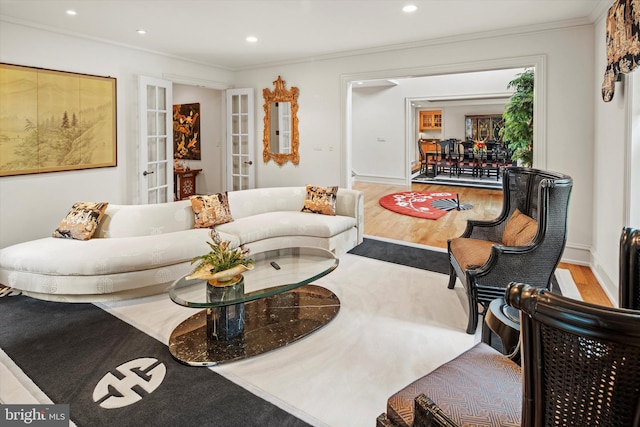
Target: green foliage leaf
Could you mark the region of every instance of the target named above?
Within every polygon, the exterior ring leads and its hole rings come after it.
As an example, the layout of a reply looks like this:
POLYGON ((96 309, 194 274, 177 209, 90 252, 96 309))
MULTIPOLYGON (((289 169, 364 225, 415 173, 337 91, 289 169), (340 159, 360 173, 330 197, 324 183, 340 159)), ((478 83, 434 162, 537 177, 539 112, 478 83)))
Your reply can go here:
POLYGON ((534 71, 529 69, 517 75, 508 85, 508 88, 513 88, 515 91, 506 106, 503 114, 504 124, 504 128, 501 129, 500 134, 504 141, 508 141, 509 147, 513 152, 512 160, 520 160, 524 165, 531 166, 533 155, 532 149, 533 139, 534 76, 534 71))
POLYGON ((194 273, 195 273, 206 267, 212 273, 228 270, 239 265, 249 266, 254 264, 253 260, 247 257, 249 250, 241 246, 230 250, 229 246, 230 242, 221 240, 220 236, 214 229, 210 233, 213 242, 206 242, 211 250, 209 253, 193 258, 191 264, 200 261, 200 264, 195 268, 194 273))

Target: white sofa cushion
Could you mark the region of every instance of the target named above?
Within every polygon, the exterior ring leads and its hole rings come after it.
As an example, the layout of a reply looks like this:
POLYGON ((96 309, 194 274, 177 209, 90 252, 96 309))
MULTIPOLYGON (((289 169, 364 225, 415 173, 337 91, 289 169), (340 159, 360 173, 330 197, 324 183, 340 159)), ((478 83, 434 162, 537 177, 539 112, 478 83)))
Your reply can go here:
POLYGON ((216 226, 216 230, 240 237, 240 244, 245 244, 261 240, 286 236, 306 236, 322 238, 330 238, 356 226, 356 219, 352 217, 340 216, 331 216, 309 213, 286 211, 269 212, 236 219, 233 222, 216 226))
POLYGON ((278 211, 301 211, 304 206, 304 202, 306 195, 305 187, 275 187, 271 188, 252 189, 228 192, 228 198, 231 214, 234 220, 259 214, 278 211))
POLYGON ((118 205, 110 204, 107 208, 101 222, 92 238, 120 238, 153 235, 175 232, 194 228, 194 214, 189 199, 175 202, 144 205, 118 205))
MULTIPOLYGON (((104 275, 156 268, 191 260, 194 257, 210 251, 205 242, 209 241, 209 229, 192 229, 178 232, 146 236, 98 239, 94 238, 88 241, 79 241, 70 239, 44 238, 15 245, 8 251, 1 251, 0 264, 2 269, 50 275, 75 276, 83 276, 104 275)), ((238 245, 238 240, 231 236, 223 235, 224 240, 233 240, 232 244, 238 245)))

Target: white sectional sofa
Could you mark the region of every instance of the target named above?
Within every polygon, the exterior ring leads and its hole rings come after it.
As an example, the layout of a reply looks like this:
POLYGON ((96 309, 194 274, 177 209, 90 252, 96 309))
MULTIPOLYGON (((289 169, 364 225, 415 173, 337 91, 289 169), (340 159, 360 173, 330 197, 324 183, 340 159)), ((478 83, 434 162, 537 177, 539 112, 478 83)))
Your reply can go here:
MULTIPOLYGON (((194 215, 189 200, 151 205, 109 205, 101 222, 93 237, 87 241, 49 237, 17 244, 0 249, 0 284, 21 290, 24 294, 40 299, 74 302, 90 302, 130 298, 165 292, 173 281, 192 270, 191 258, 208 252, 209 228, 194 228, 194 215)), ((253 253, 286 247, 307 246, 321 247, 340 255, 362 242, 364 225, 363 212, 363 194, 358 191, 339 188, 337 195, 335 216, 301 212, 306 196, 305 187, 279 187, 228 192, 229 207, 234 221, 216 226, 223 240, 229 240, 232 246, 243 244, 253 253)))

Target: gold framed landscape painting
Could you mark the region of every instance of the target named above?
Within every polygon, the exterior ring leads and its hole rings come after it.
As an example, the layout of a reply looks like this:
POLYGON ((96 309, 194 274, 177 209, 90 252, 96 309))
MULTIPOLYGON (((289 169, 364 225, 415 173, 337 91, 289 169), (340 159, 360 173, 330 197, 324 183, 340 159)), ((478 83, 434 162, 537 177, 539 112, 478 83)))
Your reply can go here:
POLYGON ((0 63, 0 176, 18 175, 117 166, 116 110, 116 78, 103 77, 0 63))

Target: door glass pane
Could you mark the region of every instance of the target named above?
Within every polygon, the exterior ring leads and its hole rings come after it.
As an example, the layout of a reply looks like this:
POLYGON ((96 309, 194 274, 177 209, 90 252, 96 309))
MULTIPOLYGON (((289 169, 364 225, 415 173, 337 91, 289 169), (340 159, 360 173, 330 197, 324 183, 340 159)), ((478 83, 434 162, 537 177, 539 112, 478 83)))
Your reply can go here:
POLYGON ((235 135, 239 133, 239 117, 236 115, 235 114, 232 118, 232 128, 231 132, 235 135))
POLYGON ((147 85, 147 109, 155 109, 156 107, 156 88, 155 86, 147 85))
POLYGON ((158 203, 165 203, 168 201, 166 196, 167 192, 163 190, 159 192, 159 198, 158 203))
POLYGON ((240 131, 240 133, 244 134, 248 133, 248 116, 245 114, 241 116, 240 131))
POLYGON ((167 138, 165 137, 160 137, 162 138, 158 138, 158 160, 167 160, 167 138))
POLYGON ((158 105, 157 109, 162 110, 166 110, 166 89, 163 87, 158 87, 158 105))
POLYGON ((149 162, 153 162, 157 161, 157 139, 152 137, 147 139, 148 143, 148 160, 149 162))
POLYGON ((248 112, 248 96, 246 95, 240 95, 239 97, 241 101, 241 112, 246 113, 248 112))
POLYGON ((148 112, 147 115, 147 133, 149 136, 153 136, 157 135, 156 126, 156 113, 154 112, 148 112))
POLYGON ((156 135, 166 135, 166 126, 167 114, 163 112, 159 112, 158 115, 158 121, 157 126, 158 126, 156 135))
POLYGON ((157 187, 157 179, 158 173, 156 164, 149 164, 149 170, 150 174, 147 175, 148 183, 148 187, 151 188, 157 187))
POLYGON ((239 103, 237 95, 232 97, 231 109, 231 113, 234 114, 238 113, 239 111, 239 103))
POLYGON ((166 186, 167 184, 167 167, 166 162, 163 162, 158 164, 158 185, 162 186, 166 186))
POLYGON ((239 138, 237 135, 233 135, 235 136, 232 136, 232 152, 233 154, 237 154, 239 151, 239 138))
POLYGON ((241 142, 240 153, 243 154, 247 154, 248 152, 248 138, 246 135, 242 135, 244 136, 241 136, 241 142))

